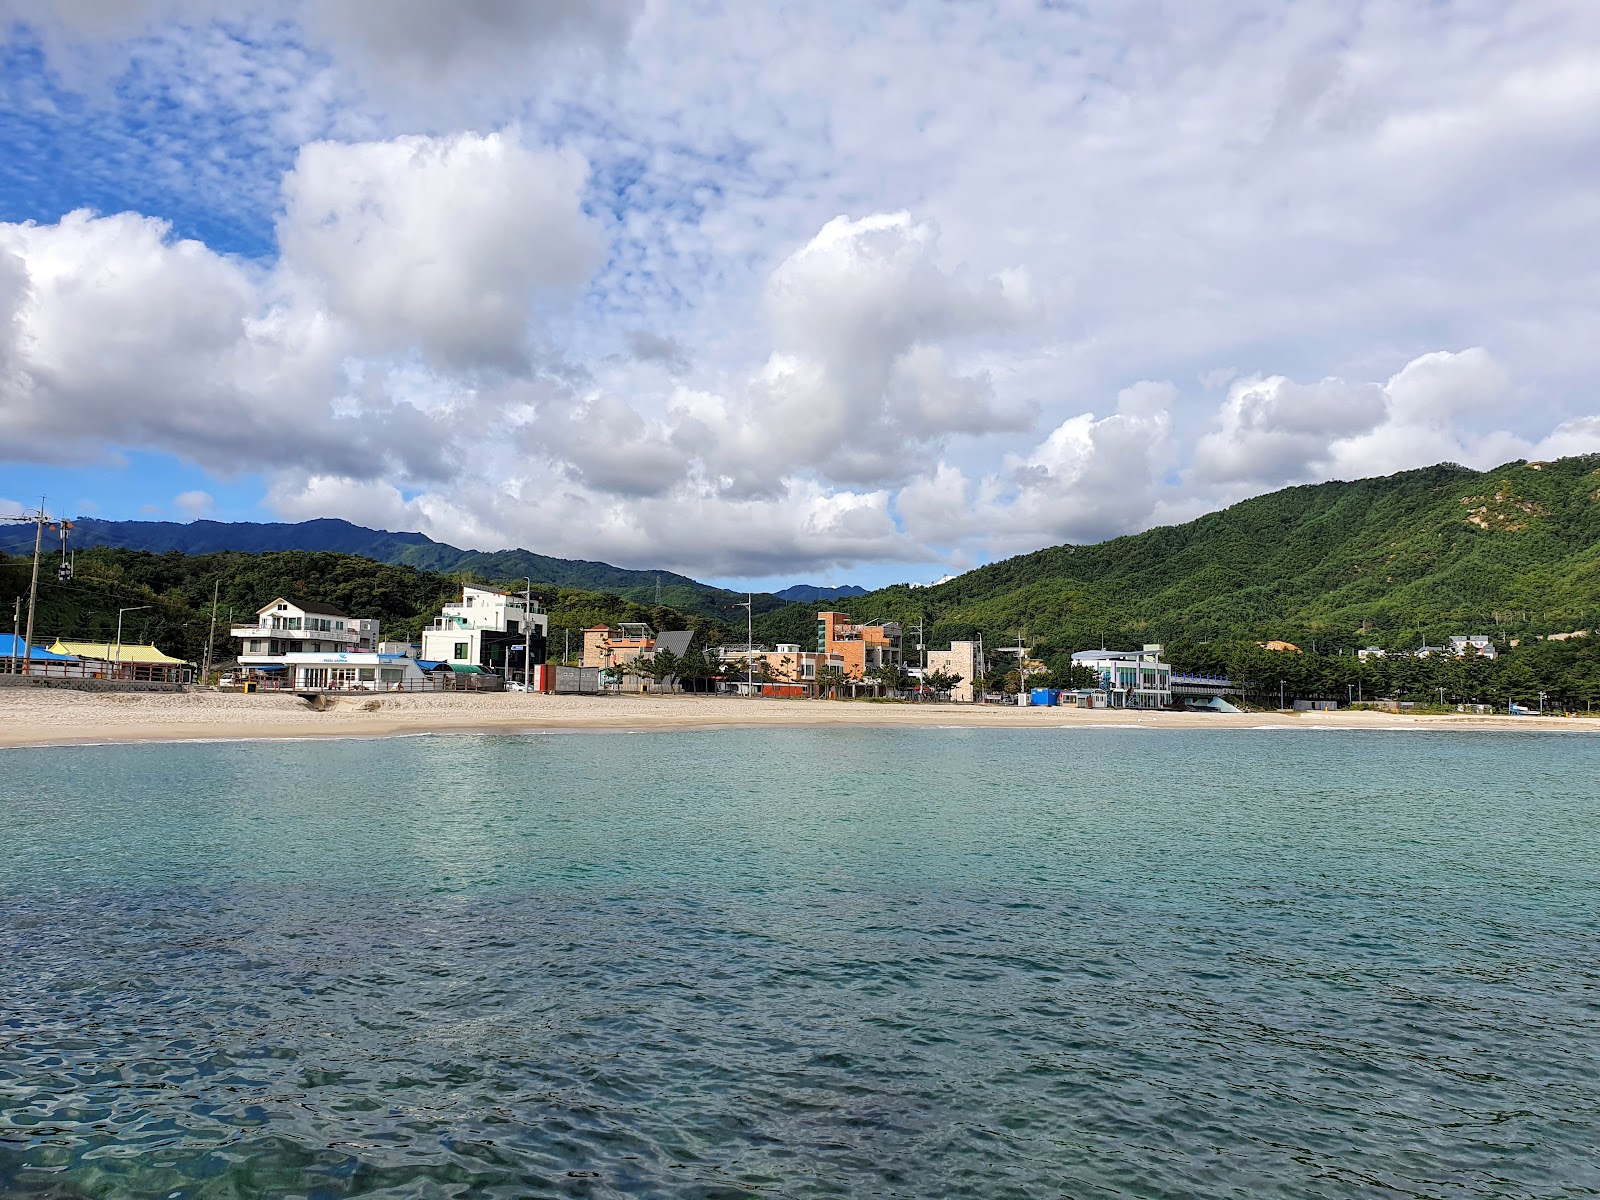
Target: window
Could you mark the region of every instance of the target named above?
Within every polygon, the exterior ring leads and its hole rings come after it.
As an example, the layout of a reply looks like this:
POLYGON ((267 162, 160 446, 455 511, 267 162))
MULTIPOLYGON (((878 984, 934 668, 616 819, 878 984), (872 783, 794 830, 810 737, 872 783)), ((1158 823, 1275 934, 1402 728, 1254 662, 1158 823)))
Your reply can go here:
POLYGON ((464 642, 459 642, 454 644, 453 653, 452 658, 457 661, 465 661, 468 657, 470 643, 464 642))

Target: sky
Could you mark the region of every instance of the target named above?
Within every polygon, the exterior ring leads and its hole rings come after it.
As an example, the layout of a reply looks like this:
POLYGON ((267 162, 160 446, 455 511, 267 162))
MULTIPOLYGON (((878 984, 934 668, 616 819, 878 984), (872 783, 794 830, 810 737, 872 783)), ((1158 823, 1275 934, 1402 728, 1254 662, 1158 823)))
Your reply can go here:
POLYGON ((727 4, 704 0, 0 0, 0 514, 47 500, 52 512, 112 518, 286 520, 331 516, 480 549, 512 547, 755 586, 926 581, 1013 553, 1171 524, 1278 487, 1456 461, 1474 467, 1600 451, 1600 5, 1561 0, 1209 0, 981 0, 727 4))

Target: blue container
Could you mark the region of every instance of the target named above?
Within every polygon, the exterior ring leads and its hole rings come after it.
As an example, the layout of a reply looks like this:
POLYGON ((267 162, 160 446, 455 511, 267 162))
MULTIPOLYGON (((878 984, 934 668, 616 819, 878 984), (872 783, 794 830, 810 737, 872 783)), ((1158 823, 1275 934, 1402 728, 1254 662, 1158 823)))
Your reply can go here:
POLYGON ((1031 690, 1030 701, 1031 706, 1051 706, 1057 702, 1057 694, 1050 689, 1046 688, 1036 688, 1031 690))

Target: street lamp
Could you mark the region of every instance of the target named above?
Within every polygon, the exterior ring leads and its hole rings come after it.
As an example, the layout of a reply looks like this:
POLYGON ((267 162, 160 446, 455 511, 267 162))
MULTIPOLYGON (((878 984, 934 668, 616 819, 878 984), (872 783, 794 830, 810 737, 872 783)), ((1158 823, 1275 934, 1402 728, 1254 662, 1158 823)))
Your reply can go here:
POLYGON ((1280 679, 1280 711, 1285 708, 1285 699, 1284 690, 1286 681, 1280 679))
POLYGON ((1444 690, 1441 686, 1437 690, 1439 694, 1439 701, 1441 709, 1445 707, 1444 690))
POLYGON ((1545 701, 1547 696, 1546 692, 1542 691, 1538 693, 1539 705, 1539 710, 1542 715, 1545 710, 1545 701))
POLYGON ((753 685, 753 594, 747 593, 747 602, 734 602, 733 607, 747 607, 747 640, 746 655, 747 677, 747 694, 750 698, 754 698, 753 685))
POLYGON ((118 675, 120 676, 121 664, 122 632, 123 615, 128 612, 148 609, 154 607, 147 605, 142 606, 133 606, 119 609, 116 639, 116 655, 114 661, 116 665, 118 675))

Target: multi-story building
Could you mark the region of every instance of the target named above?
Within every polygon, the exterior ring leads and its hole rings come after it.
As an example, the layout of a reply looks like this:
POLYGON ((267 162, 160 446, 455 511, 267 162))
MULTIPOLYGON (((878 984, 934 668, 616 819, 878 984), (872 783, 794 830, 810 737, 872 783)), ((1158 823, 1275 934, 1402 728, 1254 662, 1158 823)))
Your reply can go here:
POLYGON ((820 673, 830 668, 842 672, 846 670, 843 655, 803 650, 798 644, 778 644, 776 648, 755 647, 752 651, 741 645, 719 647, 718 652, 725 676, 735 687, 743 687, 748 674, 772 684, 792 684, 808 688, 816 683, 820 673))
POLYGON ((817 613, 817 638, 816 653, 824 655, 839 655, 843 661, 843 668, 849 678, 861 680, 867 673, 885 664, 902 664, 902 629, 896 622, 885 622, 854 626, 848 613, 826 611, 817 613))
POLYGON ((548 618, 536 600, 483 585, 467 584, 460 604, 444 606, 441 615, 422 631, 421 660, 444 663, 459 669, 470 667, 492 672, 506 678, 521 678, 525 664, 540 665, 545 659, 548 618))
POLYGON ((648 624, 625 622, 617 626, 599 625, 583 629, 583 656, 581 662, 582 667, 614 670, 624 667, 639 657, 654 654, 656 645, 656 634, 648 624))
POLYGON ((379 626, 376 619, 353 619, 331 606, 314 602, 292 602, 279 596, 259 610, 254 624, 231 626, 230 637, 240 642, 239 662, 246 666, 280 663, 284 655, 294 653, 350 652, 375 652, 379 626))
POLYGON ((1099 690, 1105 693, 1109 707, 1158 708, 1172 704, 1172 665, 1160 661, 1161 645, 1148 644, 1140 651, 1087 650, 1073 653, 1073 663, 1093 669, 1100 677, 1099 690))
POLYGON ((942 651, 928 650, 924 676, 942 672, 960 677, 961 681, 949 692, 951 700, 970 703, 976 698, 975 681, 982 672, 980 660, 979 645, 976 641, 952 641, 949 649, 942 651))

